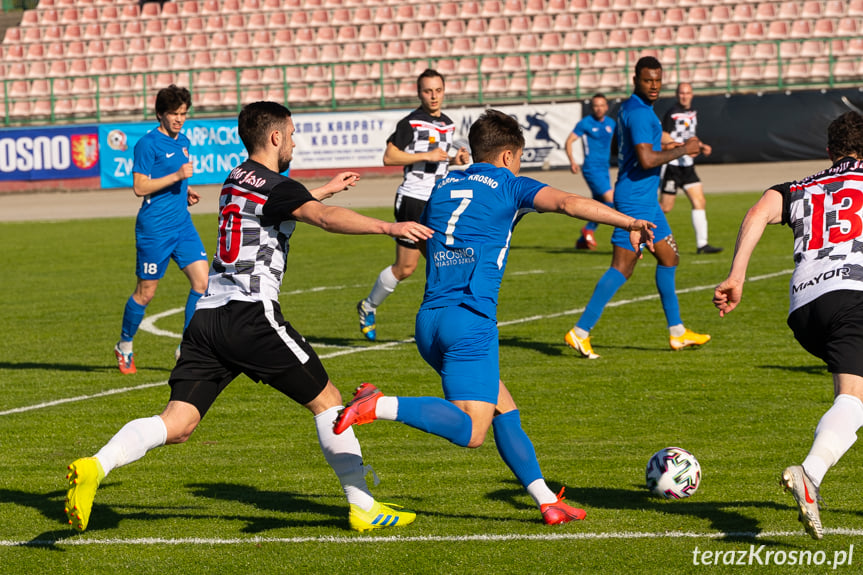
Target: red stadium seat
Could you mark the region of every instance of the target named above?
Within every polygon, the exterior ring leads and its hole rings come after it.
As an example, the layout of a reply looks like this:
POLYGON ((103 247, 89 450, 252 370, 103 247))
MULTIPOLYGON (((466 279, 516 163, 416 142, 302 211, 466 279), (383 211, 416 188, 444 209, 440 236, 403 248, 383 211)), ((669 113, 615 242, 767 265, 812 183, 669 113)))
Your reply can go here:
POLYGON ((819 18, 822 13, 822 4, 820 0, 808 0, 803 3, 800 15, 801 18, 819 18))
POLYGON ((793 20, 799 17, 798 7, 798 2, 791 0, 793 1, 785 1, 781 3, 779 7, 778 18, 781 20, 793 20))

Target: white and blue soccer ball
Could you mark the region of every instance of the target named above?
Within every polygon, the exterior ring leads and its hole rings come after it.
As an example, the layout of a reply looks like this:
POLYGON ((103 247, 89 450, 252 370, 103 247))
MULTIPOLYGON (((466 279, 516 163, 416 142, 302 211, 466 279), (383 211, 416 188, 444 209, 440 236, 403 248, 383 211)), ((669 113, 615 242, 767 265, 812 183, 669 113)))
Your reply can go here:
POLYGON ((653 454, 648 462, 646 470, 646 485, 653 494, 668 499, 680 499, 689 497, 697 491, 701 481, 701 466, 693 454, 686 450, 678 447, 667 447, 653 454))

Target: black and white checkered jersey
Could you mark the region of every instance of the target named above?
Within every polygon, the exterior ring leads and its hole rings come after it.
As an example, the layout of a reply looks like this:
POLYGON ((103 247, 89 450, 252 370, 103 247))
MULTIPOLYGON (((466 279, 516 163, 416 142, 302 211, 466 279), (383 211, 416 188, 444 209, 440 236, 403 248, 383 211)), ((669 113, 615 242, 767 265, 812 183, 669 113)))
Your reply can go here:
POLYGON ((771 187, 783 194, 783 223, 792 228, 794 236, 794 255, 795 267, 790 284, 790 308, 789 313, 827 293, 838 290, 863 291, 863 162, 850 158, 843 158, 828 169, 796 182, 790 182, 771 187))
MULTIPOLYGON (((455 126, 452 120, 444 114, 436 117, 430 115, 420 107, 398 122, 395 132, 386 141, 408 153, 420 153, 440 148, 447 152, 453 144, 455 126)), ((398 193, 421 200, 427 201, 436 182, 447 174, 448 162, 427 162, 423 161, 404 166, 404 180, 398 189, 398 193)))
POLYGON ((217 249, 210 269, 207 291, 197 304, 197 308, 215 308, 233 300, 251 302, 266 300, 277 301, 286 265, 290 239, 296 224, 292 212, 308 201, 317 201, 302 184, 275 172, 252 160, 248 160, 232 170, 221 191, 217 249))
MULTIPOLYGON (((670 134, 674 141, 681 143, 688 139, 696 136, 697 122, 697 110, 684 108, 679 103, 675 103, 666 113, 662 122, 662 130, 670 134)), ((693 158, 687 154, 669 162, 670 165, 681 166, 690 166, 694 164, 693 158)))

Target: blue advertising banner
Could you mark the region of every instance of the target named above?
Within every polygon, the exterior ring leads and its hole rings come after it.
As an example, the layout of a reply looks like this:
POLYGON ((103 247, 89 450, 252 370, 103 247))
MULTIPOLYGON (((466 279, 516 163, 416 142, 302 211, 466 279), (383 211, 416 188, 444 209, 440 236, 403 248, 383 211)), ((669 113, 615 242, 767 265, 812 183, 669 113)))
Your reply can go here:
MULTIPOLYGON (((194 166, 194 174, 189 181, 190 185, 201 184, 221 184, 231 170, 247 159, 248 155, 237 133, 236 118, 225 118, 208 120, 187 120, 182 131, 189 139, 191 144, 189 152, 194 166)), ((134 159, 133 151, 137 141, 149 131, 158 127, 154 121, 147 123, 111 124, 100 125, 98 131, 99 145, 102 153, 100 174, 102 188, 132 187, 132 171, 134 159)))
POLYGON ((94 177, 99 175, 99 160, 98 131, 97 126, 85 126, 14 129, 0 130, 0 180, 24 181, 94 177))

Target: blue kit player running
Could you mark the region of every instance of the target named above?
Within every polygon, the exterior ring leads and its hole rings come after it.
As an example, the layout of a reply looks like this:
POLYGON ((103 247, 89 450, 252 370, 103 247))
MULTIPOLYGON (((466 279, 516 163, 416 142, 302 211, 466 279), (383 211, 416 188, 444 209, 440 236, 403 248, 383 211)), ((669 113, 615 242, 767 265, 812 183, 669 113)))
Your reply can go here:
MULTIPOLYGON (((679 262, 678 248, 657 197, 661 166, 665 163, 686 154, 695 155, 701 151, 701 142, 693 136, 681 144, 663 140, 661 124, 653 109, 653 105, 658 98, 662 82, 662 66, 654 57, 642 57, 636 64, 634 80, 634 93, 621 107, 618 117, 617 135, 619 148, 618 161, 619 169, 614 194, 614 205, 617 210, 632 217, 648 220, 656 224, 654 254, 658 263, 655 274, 655 282, 659 293, 670 334, 669 344, 673 350, 702 345, 711 339, 709 335, 696 333, 685 328, 681 319, 675 283, 676 268, 679 262)), ((616 229, 612 235, 613 255, 611 266, 599 281, 584 312, 576 324, 565 336, 566 343, 585 357, 592 359, 600 357, 592 351, 590 332, 598 321, 606 305, 618 290, 632 275, 640 254, 630 246, 628 234, 616 229)))
MULTIPOLYGON (((565 147, 572 173, 579 173, 579 166, 573 154, 572 147, 576 140, 581 140, 583 149, 584 159, 581 171, 594 199, 613 208, 613 194, 609 172, 609 160, 616 124, 614 120, 606 115, 609 103, 603 94, 597 93, 591 99, 591 115, 582 118, 576 125, 566 140, 565 147)), ((598 226, 597 222, 588 222, 581 231, 581 235, 575 245, 576 249, 597 249, 594 233, 598 226)))
MULTIPOLYGON (((193 167, 189 155, 190 142, 186 136, 180 133, 191 105, 191 96, 187 89, 172 85, 160 90, 156 96, 155 111, 160 125, 140 139, 134 148, 133 189, 135 195, 144 198, 136 219, 137 282, 136 289, 126 302, 120 339, 114 350, 121 374, 136 374, 132 341, 144 316, 146 307, 154 297, 159 281, 165 274, 169 262, 172 258, 188 278, 191 288, 186 301, 184 329, 189 324, 197 302, 206 290, 208 278, 208 257, 199 236, 192 222, 188 207, 197 203, 201 197, 188 186, 188 179, 193 175, 193 167)), ((179 358, 180 347, 175 354, 179 358)))
POLYGON ((421 356, 440 374, 445 398, 384 396, 374 385, 362 384, 333 427, 338 435, 354 424, 366 424, 376 419, 393 420, 444 438, 461 447, 479 448, 491 426, 500 455, 535 501, 546 524, 557 524, 585 518, 585 511, 566 505, 561 494, 551 491, 541 473, 533 445, 522 428, 518 408, 499 377, 498 333, 496 321, 497 298, 507 259, 512 230, 519 216, 526 211, 552 212, 627 228, 635 250, 642 241, 652 247, 651 223, 625 216, 596 201, 561 191, 529 178, 518 176, 524 140, 518 121, 496 110, 487 110, 471 127, 468 140, 476 163, 461 172, 452 172, 439 182, 430 197, 421 220, 435 232, 426 243, 426 289, 416 320, 416 339, 421 356))

